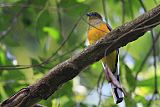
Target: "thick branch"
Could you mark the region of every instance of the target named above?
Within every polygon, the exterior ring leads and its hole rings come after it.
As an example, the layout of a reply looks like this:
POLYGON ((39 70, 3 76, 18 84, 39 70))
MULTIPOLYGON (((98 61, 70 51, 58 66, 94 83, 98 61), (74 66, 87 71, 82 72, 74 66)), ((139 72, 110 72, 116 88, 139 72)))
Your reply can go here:
POLYGON ((2 103, 1 106, 6 107, 16 106, 19 107, 29 107, 43 99, 46 99, 55 92, 58 88, 59 87, 66 82, 72 79, 76 76, 85 68, 95 62, 100 60, 103 56, 104 58, 104 52, 106 56, 107 55, 116 49, 126 45, 128 43, 137 39, 141 36, 146 32, 156 26, 160 23, 160 5, 158 6, 152 10, 142 15, 136 19, 119 27, 111 32, 104 38, 100 40, 95 44, 94 45, 87 48, 85 50, 78 54, 63 62, 50 70, 49 73, 36 83, 26 88, 19 91, 19 92, 2 103))

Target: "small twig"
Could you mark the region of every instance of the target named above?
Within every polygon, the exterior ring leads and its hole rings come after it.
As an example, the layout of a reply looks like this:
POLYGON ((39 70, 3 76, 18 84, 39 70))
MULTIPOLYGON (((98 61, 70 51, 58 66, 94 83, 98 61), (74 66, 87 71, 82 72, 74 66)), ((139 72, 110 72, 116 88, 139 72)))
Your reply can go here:
POLYGON ((36 104, 31 107, 48 107, 43 105, 38 104, 36 104))
POLYGON ((123 0, 121 0, 122 6, 121 5, 122 9, 122 25, 125 21, 125 16, 126 12, 125 7, 125 1, 123 0))
MULTIPOLYGON (((49 62, 53 61, 55 56, 59 51, 65 44, 69 39, 71 36, 75 28, 76 28, 80 21, 83 16, 82 14, 81 16, 76 22, 71 30, 71 31, 67 37, 61 44, 59 48, 48 58, 44 60, 44 61, 39 64, 29 65, 22 65, 12 66, 5 69, 9 70, 22 69, 26 69, 34 67, 42 66, 49 63, 49 62), (14 68, 17 67, 19 68, 14 68), (19 67, 20 66, 22 67, 19 67)), ((0 68, 2 71, 3 69, 3 67, 0 68)))
POLYGON ((142 0, 139 0, 139 2, 141 5, 145 13, 147 10, 142 0))
POLYGON ((152 97, 148 102, 147 107, 151 107, 150 106, 152 103, 154 96, 154 95, 153 93, 152 97))
POLYGON ((154 80, 155 90, 154 88, 155 92, 158 92, 158 85, 157 81, 158 83, 157 78, 157 68, 156 55, 156 50, 155 45, 156 47, 154 40, 154 35, 153 30, 151 30, 152 40, 153 49, 153 53, 154 63, 153 61, 154 70, 155 82, 154 80))
MULTIPOLYGON (((34 3, 32 6, 28 5, 27 6, 24 4, 19 4, 21 3, 16 4, 8 3, 0 3, 0 8, 7 7, 21 7, 26 6, 26 8, 32 7, 32 8, 41 10, 45 7, 42 5, 36 5, 38 4, 34 5, 34 3)), ((68 7, 64 7, 60 9, 69 10, 74 9, 78 7, 79 6, 81 6, 81 4, 76 4, 68 7)), ((56 11, 57 11, 56 7, 50 6, 48 6, 48 8, 53 10, 56 11)))
POLYGON ((104 73, 104 71, 102 71, 99 76, 97 82, 97 92, 98 92, 100 85, 100 83, 104 73))
POLYGON ((150 107, 154 99, 155 100, 159 100, 160 96, 159 93, 158 93, 154 91, 150 100, 148 101, 147 106, 148 107, 150 107))
MULTIPOLYGON (((47 10, 49 3, 47 1, 43 7, 42 9, 41 7, 40 13, 39 11, 35 19, 34 23, 35 29, 34 27, 36 34, 38 29, 37 24, 37 23, 41 15, 47 10)), ((38 35, 39 34, 37 34, 37 35, 38 35)))
POLYGON ((80 17, 79 19, 78 17, 78 19, 74 25, 66 39, 64 39, 60 46, 49 58, 44 61, 43 62, 42 64, 48 63, 49 61, 53 60, 54 56, 59 52, 59 50, 63 49, 62 48, 70 38, 75 28, 76 28, 83 16, 83 13, 80 17))
POLYGON ((133 0, 128 0, 129 4, 129 7, 132 20, 134 18, 133 5, 133 3, 132 5, 133 0))
MULTIPOLYGON (((141 72, 144 65, 147 60, 153 49, 153 43, 146 55, 142 61, 142 64, 141 62, 140 66, 135 75, 135 79, 137 80, 137 77, 140 72, 141 72)), ((160 36, 160 32, 159 32, 154 40, 154 43, 158 43, 157 42, 160 36)))
POLYGON ((63 30, 62 21, 60 10, 60 6, 58 0, 55 0, 56 5, 57 9, 57 13, 58 17, 59 27, 60 35, 64 38, 63 30))
POLYGON ((105 77, 103 77, 100 87, 98 92, 99 94, 99 96, 98 107, 100 107, 100 105, 102 101, 102 88, 104 83, 105 77))
MULTIPOLYGON (((33 67, 33 65, 0 65, 0 70, 12 70, 23 69, 27 69, 31 67, 33 67)), ((68 51, 64 53, 64 54, 54 58, 52 62, 56 61, 56 60, 65 56, 69 54, 75 50, 80 46, 83 44, 84 44, 85 40, 84 40, 81 42, 72 49, 71 49, 68 51)), ((40 65, 35 67, 41 67, 46 69, 50 69, 50 67, 47 67, 43 65, 40 65)))
POLYGON ((105 21, 108 22, 107 12, 106 7, 106 3, 105 2, 107 1, 103 0, 102 1, 103 12, 105 17, 105 21))

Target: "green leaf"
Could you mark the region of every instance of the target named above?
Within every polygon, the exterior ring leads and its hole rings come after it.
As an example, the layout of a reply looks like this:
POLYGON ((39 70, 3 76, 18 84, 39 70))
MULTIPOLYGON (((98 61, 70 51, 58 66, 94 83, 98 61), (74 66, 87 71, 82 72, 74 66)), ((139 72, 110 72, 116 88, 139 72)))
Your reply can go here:
POLYGON ((85 0, 75 0, 80 3, 87 1, 85 0))
POLYGON ((130 96, 132 95, 128 95, 125 97, 126 107, 138 107, 136 105, 136 101, 130 96))
POLYGON ((2 99, 7 99, 8 97, 8 96, 5 89, 4 88, 2 82, 0 82, 0 91, 1 95, 0 93, 0 99, 2 96, 2 99))
POLYGON ((0 49, 0 64, 2 64, 0 65, 5 64, 6 58, 5 60, 5 55, 4 51, 0 49))
MULTIPOLYGON (((151 77, 151 78, 143 80, 137 82, 137 86, 140 86, 153 88, 154 87, 154 83, 155 77, 151 77)), ((160 78, 159 80, 160 76, 157 76, 158 80, 158 83, 160 83, 160 78)), ((158 84, 159 88, 160 88, 160 86, 158 84)))
POLYGON ((126 71, 125 75, 127 83, 129 86, 130 91, 133 92, 135 89, 136 85, 135 82, 136 84, 135 78, 132 73, 131 69, 126 65, 125 66, 126 71))
POLYGON ((48 35, 52 37, 54 40, 59 41, 60 40, 60 36, 59 32, 55 29, 50 27, 45 27, 44 26, 43 31, 48 33, 48 35))

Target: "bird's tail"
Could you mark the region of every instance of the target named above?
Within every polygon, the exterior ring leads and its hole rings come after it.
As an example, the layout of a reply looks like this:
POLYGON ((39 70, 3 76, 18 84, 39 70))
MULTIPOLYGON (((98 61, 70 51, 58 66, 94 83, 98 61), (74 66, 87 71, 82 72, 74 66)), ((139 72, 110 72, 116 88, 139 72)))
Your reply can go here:
POLYGON ((107 65, 107 63, 102 60, 102 64, 104 68, 106 79, 107 79, 109 83, 111 83, 112 92, 115 104, 116 103, 117 104, 123 101, 124 97, 124 90, 123 92, 122 87, 120 83, 120 79, 119 64, 119 53, 118 55, 119 51, 117 49, 116 53, 117 51, 116 60, 115 69, 111 71, 110 67, 107 65))
POLYGON ((114 102, 117 104, 123 101, 124 97, 124 90, 123 92, 122 87, 120 83, 119 76, 119 71, 117 70, 118 71, 113 74, 110 70, 109 68, 105 67, 106 69, 105 70, 105 74, 106 78, 109 82, 110 84, 111 82, 112 94, 113 94, 114 102))
POLYGON ((112 92, 115 104, 116 103, 117 104, 123 101, 124 97, 124 90, 123 92, 122 87, 120 82, 120 78, 119 75, 120 77, 119 68, 119 57, 117 54, 117 61, 116 65, 115 70, 113 73, 108 66, 106 65, 108 64, 102 63, 105 71, 105 74, 106 78, 109 82, 110 83, 111 83, 112 92))
MULTIPOLYGON (((117 104, 123 101, 124 97, 124 90, 123 92, 122 88, 115 86, 112 82, 111 84, 112 92, 113 98, 115 103, 117 104)), ((118 82, 120 83, 119 79, 119 75, 116 75, 118 82)))

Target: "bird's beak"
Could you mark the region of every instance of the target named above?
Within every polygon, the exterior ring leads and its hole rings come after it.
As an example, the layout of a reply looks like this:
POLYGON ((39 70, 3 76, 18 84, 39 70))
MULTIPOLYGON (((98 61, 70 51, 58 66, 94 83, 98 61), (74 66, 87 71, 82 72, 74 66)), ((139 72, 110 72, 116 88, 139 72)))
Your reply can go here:
POLYGON ((91 16, 91 13, 89 13, 85 14, 89 17, 91 16))

